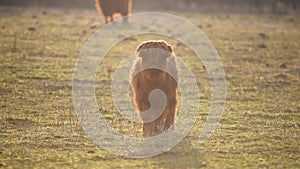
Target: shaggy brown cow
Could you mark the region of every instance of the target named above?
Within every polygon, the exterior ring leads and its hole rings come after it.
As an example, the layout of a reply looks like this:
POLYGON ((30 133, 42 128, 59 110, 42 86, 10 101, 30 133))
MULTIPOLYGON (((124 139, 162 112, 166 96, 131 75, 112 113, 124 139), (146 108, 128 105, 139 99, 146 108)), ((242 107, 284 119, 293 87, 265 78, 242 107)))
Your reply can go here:
POLYGON ((143 123, 143 136, 147 137, 156 135, 170 128, 174 130, 174 124, 176 116, 176 112, 178 92, 178 86, 177 82, 178 76, 178 71, 175 58, 172 47, 165 42, 166 41, 146 41, 139 45, 137 49, 137 60, 131 70, 131 86, 133 90, 135 106, 143 123), (164 93, 166 97, 162 97, 163 95, 150 92, 158 89, 164 93), (152 121, 148 121, 149 116, 153 116, 157 115, 152 121), (166 101, 165 106, 162 105, 164 101, 166 101), (163 107, 165 109, 160 109, 159 107, 163 107))
MULTIPOLYGON (((121 14, 123 16, 127 16, 131 13, 132 1, 133 0, 95 0, 95 5, 99 13, 103 14, 105 18, 105 22, 107 23, 114 20, 114 19, 113 15, 117 13, 121 14)), ((128 21, 128 17, 126 17, 126 22, 128 21)))

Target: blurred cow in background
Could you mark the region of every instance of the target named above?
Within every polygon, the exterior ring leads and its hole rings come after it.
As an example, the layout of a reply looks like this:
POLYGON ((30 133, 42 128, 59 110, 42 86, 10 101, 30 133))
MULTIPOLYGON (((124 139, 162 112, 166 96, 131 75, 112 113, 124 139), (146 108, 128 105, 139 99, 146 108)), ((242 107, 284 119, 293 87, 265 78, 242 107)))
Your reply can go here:
MULTIPOLYGON (((132 4, 132 0, 95 0, 95 5, 99 13, 103 14, 105 18, 105 22, 108 23, 114 20, 114 14, 121 14, 121 16, 126 16, 130 14, 131 12, 132 4)), ((128 21, 128 17, 126 17, 125 19, 126 23, 128 21)))

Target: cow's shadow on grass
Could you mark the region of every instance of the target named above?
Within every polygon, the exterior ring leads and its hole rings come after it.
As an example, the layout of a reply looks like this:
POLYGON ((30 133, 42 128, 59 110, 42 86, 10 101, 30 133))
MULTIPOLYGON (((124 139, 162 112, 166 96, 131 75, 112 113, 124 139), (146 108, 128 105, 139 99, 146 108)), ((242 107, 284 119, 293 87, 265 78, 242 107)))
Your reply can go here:
POLYGON ((180 169, 185 168, 201 168, 206 167, 205 160, 204 151, 199 148, 196 144, 199 144, 195 141, 194 146, 189 140, 185 139, 183 141, 169 151, 151 158, 145 159, 148 163, 148 164, 152 166, 156 166, 159 168, 175 169, 176 168, 180 169))

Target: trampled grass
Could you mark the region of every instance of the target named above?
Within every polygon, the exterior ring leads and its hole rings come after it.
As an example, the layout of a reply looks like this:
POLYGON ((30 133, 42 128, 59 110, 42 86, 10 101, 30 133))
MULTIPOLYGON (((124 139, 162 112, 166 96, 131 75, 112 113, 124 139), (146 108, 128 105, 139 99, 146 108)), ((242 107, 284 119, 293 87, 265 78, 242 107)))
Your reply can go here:
POLYGON ((300 84, 300 19, 296 16, 249 15, 229 14, 204 14, 177 12, 170 12, 186 19, 202 30, 209 38, 219 52, 225 70, 227 82, 227 101, 226 108, 219 125, 211 138, 207 142, 200 144, 198 140, 208 110, 210 95, 210 84, 205 69, 190 49, 177 41, 166 37, 151 35, 133 37, 123 41, 111 50, 104 61, 104 65, 97 75, 96 82, 96 90, 99 107, 103 109, 106 119, 119 131, 130 135, 140 133, 139 125, 129 123, 120 117, 113 107, 110 97, 110 82, 114 70, 121 60, 123 55, 133 53, 137 45, 144 40, 158 38, 167 40, 174 48, 177 55, 182 58, 194 73, 197 78, 200 91, 201 105, 197 118, 197 122, 187 137, 178 145, 166 153, 155 157, 143 159, 130 159, 114 155, 93 143, 83 131, 77 119, 72 100, 72 76, 78 53, 86 40, 99 28, 103 25, 103 19, 94 11, 24 8, 1 8, 0 19, 0 65, 1 69, 0 80, 0 167, 9 168, 179 168, 300 168, 300 106, 299 102, 300 84))

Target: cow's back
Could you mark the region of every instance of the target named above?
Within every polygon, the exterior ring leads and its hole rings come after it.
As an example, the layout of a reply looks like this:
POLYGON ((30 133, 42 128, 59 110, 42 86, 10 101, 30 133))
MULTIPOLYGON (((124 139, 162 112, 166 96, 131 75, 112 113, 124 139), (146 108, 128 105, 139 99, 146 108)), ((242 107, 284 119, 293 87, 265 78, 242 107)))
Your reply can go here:
POLYGON ((110 16, 114 14, 115 13, 121 13, 123 15, 127 15, 128 13, 129 1, 131 0, 100 0, 100 4, 102 8, 103 14, 106 16, 110 16))

